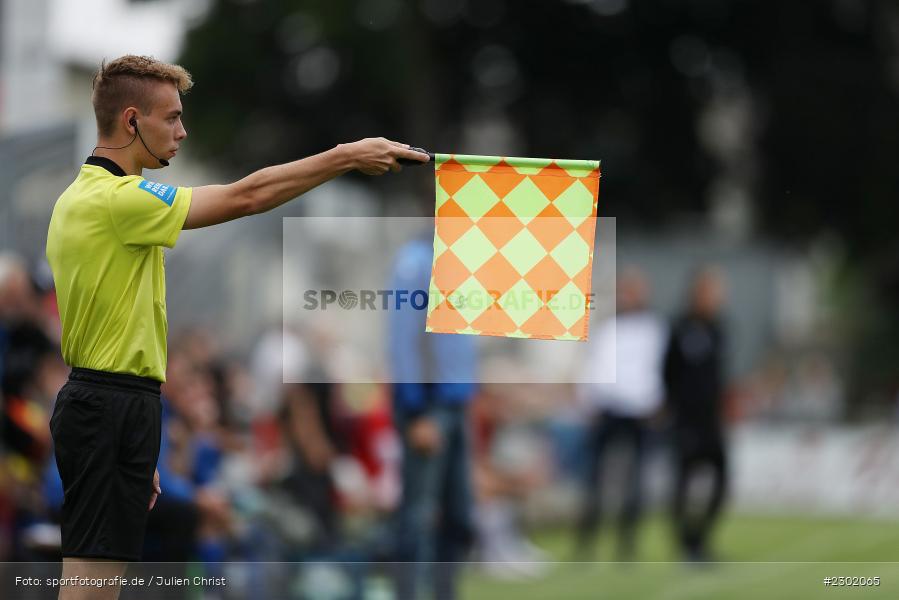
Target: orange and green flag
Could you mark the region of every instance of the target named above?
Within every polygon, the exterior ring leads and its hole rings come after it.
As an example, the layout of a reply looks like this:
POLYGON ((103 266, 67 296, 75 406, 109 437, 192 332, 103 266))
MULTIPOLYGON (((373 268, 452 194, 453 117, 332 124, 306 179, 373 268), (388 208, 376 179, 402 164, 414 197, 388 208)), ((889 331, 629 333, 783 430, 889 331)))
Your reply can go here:
POLYGON ((433 263, 426 328, 427 332, 586 341, 588 333, 592 268, 600 170, 598 161, 521 158, 436 154, 436 212, 433 263))

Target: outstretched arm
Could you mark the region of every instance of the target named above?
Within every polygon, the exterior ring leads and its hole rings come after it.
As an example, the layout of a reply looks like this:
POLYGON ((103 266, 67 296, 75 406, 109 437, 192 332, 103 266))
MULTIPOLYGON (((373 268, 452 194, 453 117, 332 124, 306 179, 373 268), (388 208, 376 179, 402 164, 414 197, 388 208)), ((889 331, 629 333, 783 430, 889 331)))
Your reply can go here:
POLYGON ((343 144, 325 152, 289 163, 263 168, 232 184, 203 186, 193 189, 191 204, 182 229, 206 227, 238 218, 268 211, 334 178, 352 170, 358 170, 368 175, 381 175, 389 170, 396 172, 402 169, 397 159, 407 159, 428 162, 429 155, 410 150, 408 146, 382 138, 368 138, 349 144, 343 144))

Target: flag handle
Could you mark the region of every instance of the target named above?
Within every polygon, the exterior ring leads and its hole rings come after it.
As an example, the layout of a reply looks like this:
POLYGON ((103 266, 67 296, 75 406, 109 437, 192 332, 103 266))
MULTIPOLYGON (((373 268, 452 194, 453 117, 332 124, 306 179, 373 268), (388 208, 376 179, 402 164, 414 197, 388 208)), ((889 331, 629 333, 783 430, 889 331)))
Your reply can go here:
MULTIPOLYGON (((410 159, 402 158, 398 158, 397 161, 400 164, 406 166, 413 166, 417 165, 426 164, 419 161, 410 159)), ((418 147, 409 146, 409 149, 418 152, 429 155, 429 162, 433 162, 435 159, 435 154, 428 151, 418 147)))

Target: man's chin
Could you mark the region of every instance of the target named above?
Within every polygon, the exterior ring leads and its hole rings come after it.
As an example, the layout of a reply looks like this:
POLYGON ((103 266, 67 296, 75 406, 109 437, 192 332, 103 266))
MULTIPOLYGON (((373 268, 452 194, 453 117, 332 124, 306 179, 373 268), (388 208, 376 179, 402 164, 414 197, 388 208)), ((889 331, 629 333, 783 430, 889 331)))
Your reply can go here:
POLYGON ((174 157, 168 158, 170 159, 165 159, 167 164, 163 165, 159 160, 153 160, 150 164, 144 165, 144 169, 155 170, 161 169, 168 165, 174 157))

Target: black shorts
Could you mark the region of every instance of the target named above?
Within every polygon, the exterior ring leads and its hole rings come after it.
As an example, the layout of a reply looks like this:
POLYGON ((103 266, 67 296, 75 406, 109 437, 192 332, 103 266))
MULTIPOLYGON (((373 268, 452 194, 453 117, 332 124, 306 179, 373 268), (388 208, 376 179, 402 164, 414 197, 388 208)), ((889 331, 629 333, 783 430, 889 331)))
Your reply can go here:
POLYGON ((160 382, 142 377, 74 368, 58 395, 50 423, 57 465, 64 489, 64 502, 61 515, 62 557, 98 558, 131 561, 140 560, 153 486, 153 477, 160 449, 161 421, 160 382))

